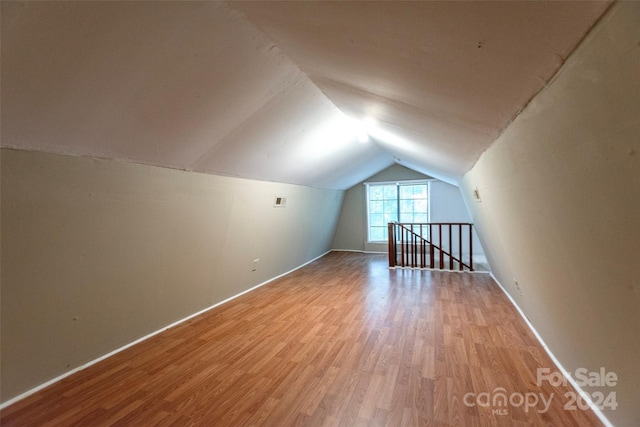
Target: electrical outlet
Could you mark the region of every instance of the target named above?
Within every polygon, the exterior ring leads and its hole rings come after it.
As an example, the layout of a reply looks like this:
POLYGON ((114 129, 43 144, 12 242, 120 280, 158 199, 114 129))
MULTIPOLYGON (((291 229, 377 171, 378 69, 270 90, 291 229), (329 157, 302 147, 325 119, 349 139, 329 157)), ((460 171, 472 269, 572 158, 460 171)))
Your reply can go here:
POLYGON ((258 259, 254 259, 252 265, 252 270, 250 271, 256 271, 258 267, 258 264, 260 260, 258 257, 258 259))

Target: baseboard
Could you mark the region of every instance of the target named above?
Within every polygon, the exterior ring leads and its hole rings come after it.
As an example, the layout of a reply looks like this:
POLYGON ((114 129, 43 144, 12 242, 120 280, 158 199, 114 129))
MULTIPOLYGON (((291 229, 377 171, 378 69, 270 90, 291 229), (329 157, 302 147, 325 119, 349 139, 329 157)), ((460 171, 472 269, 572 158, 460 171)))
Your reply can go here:
POLYGON ((576 382, 551 351, 535 328, 516 302, 498 280, 492 272, 489 273, 499 287, 508 298, 516 309, 542 346, 545 351, 555 365, 576 391, 582 395, 584 399, 602 423, 607 427, 614 427, 601 410, 590 400, 590 394, 586 393, 576 382))
POLYGON ((410 270, 428 271, 439 272, 454 273, 477 274, 490 274, 490 271, 480 270, 468 271, 470 270, 452 270, 435 268, 425 267, 424 268, 420 267, 407 267, 395 266, 393 267, 389 267, 389 269, 410 270))
POLYGON ((389 252, 381 251, 367 251, 363 250, 343 249, 332 249, 331 252, 352 252, 356 253, 373 254, 385 254, 385 255, 389 252))
POLYGON ((224 300, 219 302, 159 329, 149 334, 135 340, 102 356, 62 374, 7 401, 0 404, 0 410, 5 408, 41 390, 91 366, 133 346, 180 324, 228 302, 293 272, 319 259, 328 254, 332 250, 329 250, 297 267, 263 282, 224 300))

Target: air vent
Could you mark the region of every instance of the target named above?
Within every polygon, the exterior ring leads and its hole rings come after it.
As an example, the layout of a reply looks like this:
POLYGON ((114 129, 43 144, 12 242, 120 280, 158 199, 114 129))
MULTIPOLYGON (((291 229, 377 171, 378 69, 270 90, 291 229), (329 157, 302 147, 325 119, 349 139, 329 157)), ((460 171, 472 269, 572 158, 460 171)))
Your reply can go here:
POLYGON ((285 207, 286 203, 286 197, 279 196, 275 198, 274 207, 285 207))

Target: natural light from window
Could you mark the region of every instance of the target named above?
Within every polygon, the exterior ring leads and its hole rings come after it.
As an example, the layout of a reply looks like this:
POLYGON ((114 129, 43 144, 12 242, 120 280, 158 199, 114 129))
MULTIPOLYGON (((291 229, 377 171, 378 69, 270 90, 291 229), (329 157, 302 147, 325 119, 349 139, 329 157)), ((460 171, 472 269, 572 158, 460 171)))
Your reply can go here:
POLYGON ((429 192, 428 181, 413 181, 409 182, 389 183, 367 183, 368 242, 386 242, 388 238, 388 222, 412 223, 427 223, 429 214, 428 197, 429 192))

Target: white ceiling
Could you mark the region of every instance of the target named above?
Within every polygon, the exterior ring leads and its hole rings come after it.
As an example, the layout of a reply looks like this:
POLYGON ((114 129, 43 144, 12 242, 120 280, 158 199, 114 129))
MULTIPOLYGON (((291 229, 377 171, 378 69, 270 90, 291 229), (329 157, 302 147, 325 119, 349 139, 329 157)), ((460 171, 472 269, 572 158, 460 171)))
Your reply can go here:
POLYGON ((345 189, 397 161, 424 173, 455 183, 517 114, 545 84, 609 5, 604 2, 235 2, 229 4, 213 2, 2 2, 2 146, 69 154, 115 158, 166 167, 329 188, 345 189), (371 136, 367 142, 357 140, 364 130, 371 136))

